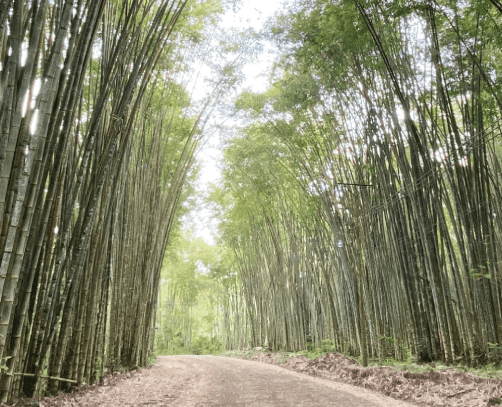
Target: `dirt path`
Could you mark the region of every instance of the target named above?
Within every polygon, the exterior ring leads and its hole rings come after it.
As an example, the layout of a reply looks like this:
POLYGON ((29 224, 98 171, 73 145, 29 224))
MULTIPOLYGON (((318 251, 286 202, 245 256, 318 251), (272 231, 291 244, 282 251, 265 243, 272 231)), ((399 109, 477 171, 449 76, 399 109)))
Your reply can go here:
POLYGON ((196 407, 236 406, 243 407, 321 406, 348 407, 404 407, 412 405, 361 388, 312 377, 287 370, 277 366, 245 360, 210 356, 158 356, 158 364, 135 373, 126 373, 107 380, 105 386, 89 386, 85 391, 75 395, 66 395, 58 400, 53 399, 41 402, 39 406, 110 406, 173 406, 196 407))

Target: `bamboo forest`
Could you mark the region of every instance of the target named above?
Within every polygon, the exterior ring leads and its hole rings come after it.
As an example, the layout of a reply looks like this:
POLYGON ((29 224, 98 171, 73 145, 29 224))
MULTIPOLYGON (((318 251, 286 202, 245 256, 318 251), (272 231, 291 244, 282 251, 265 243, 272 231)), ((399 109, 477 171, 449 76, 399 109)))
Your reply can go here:
POLYGON ((239 0, 0 0, 0 402, 66 392, 77 386, 100 382, 108 371, 148 366, 155 355, 208 354, 254 347, 296 353, 326 346, 356 359, 363 367, 375 359, 478 366, 502 363, 502 231, 502 1, 496 0, 291 0, 268 18, 262 30, 226 30, 218 26, 225 12, 239 7, 239 0), (245 64, 259 63, 258 42, 276 51, 267 72, 264 91, 243 86, 245 64), (220 149, 219 176, 202 189, 202 155, 212 141, 220 149), (198 68, 205 58, 213 73, 207 96, 196 101, 198 68), (209 210, 213 242, 198 236, 198 211, 209 210))

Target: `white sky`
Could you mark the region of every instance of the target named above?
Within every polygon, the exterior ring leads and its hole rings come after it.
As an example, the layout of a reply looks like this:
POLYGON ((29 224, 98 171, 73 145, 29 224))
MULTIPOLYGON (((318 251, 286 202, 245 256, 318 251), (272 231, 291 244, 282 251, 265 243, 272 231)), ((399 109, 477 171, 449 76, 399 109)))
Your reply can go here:
MULTIPOLYGON (((223 15, 219 26, 226 28, 237 28, 241 30, 248 28, 254 28, 256 32, 260 31, 265 21, 277 11, 284 1, 278 0, 243 0, 239 11, 235 14, 231 9, 223 15)), ((206 191, 209 183, 215 183, 221 178, 221 173, 218 167, 223 157, 218 147, 221 143, 218 134, 211 134, 208 142, 199 153, 198 158, 202 162, 201 175, 199 182, 199 190, 206 191)), ((242 88, 248 88, 255 92, 265 91, 267 87, 267 74, 274 58, 264 51, 258 62, 246 64, 243 69, 245 79, 242 88)), ((211 221, 209 211, 204 208, 197 208, 196 213, 192 213, 188 222, 192 224, 196 236, 202 237, 209 244, 215 244, 214 233, 218 225, 211 221)), ((195 98, 204 92, 202 89, 195 89, 194 94, 195 98)))

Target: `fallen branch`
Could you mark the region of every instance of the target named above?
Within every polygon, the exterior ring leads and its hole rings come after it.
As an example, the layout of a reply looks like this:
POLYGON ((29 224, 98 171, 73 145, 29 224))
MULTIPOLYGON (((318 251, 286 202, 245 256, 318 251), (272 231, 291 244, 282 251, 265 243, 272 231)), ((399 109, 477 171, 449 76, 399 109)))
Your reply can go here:
POLYGON ((461 391, 457 393, 450 395, 446 396, 449 398, 451 398, 455 396, 469 392, 474 390, 476 389, 472 388, 470 389, 466 389, 468 390, 461 391))
MULTIPOLYGON (((62 378, 50 376, 40 376, 41 378, 54 380, 71 383, 77 384, 78 382, 75 380, 73 380, 62 378)), ((35 377, 35 374, 25 373, 14 373, 13 375, 19 376, 34 377, 35 377)), ((7 375, 11 375, 13 374, 8 374, 7 372, 7 375)))

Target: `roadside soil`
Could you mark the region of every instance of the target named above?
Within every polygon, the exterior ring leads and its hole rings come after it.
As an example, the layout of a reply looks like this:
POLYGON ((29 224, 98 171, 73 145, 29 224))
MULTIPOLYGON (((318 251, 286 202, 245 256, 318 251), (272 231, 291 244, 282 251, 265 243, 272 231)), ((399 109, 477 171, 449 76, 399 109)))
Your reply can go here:
MULTIPOLYGON (((355 364, 355 360, 336 353, 329 354, 319 359, 311 360, 303 356, 297 356, 287 359, 285 363, 281 364, 281 354, 256 352, 250 356, 249 360, 278 365, 286 369, 333 381, 345 383, 374 391, 398 400, 403 400, 418 406, 471 407, 480 407, 501 405, 502 391, 502 379, 483 379, 466 372, 458 372, 452 369, 447 370, 435 371, 431 368, 428 373, 413 373, 399 370, 389 367, 372 367, 364 368, 355 364)), ((236 355, 232 357, 244 357, 236 355)))
MULTIPOLYGON (((301 355, 287 359, 284 364, 279 364, 282 354, 254 352, 247 357, 236 355, 229 357, 203 356, 158 356, 158 364, 135 371, 105 376, 103 387, 97 384, 78 388, 75 393, 37 400, 37 404, 28 400, 16 402, 16 406, 64 407, 135 406, 172 406, 195 407, 237 406, 262 407, 302 406, 371 407, 446 406, 479 407, 500 405, 499 401, 502 396, 502 380, 478 378, 468 373, 461 373, 449 370, 439 372, 417 373, 396 370, 389 367, 365 368, 356 365, 355 361, 338 354, 331 354, 313 361, 301 355)), ((0 402, 0 407, 7 405, 0 402)))

